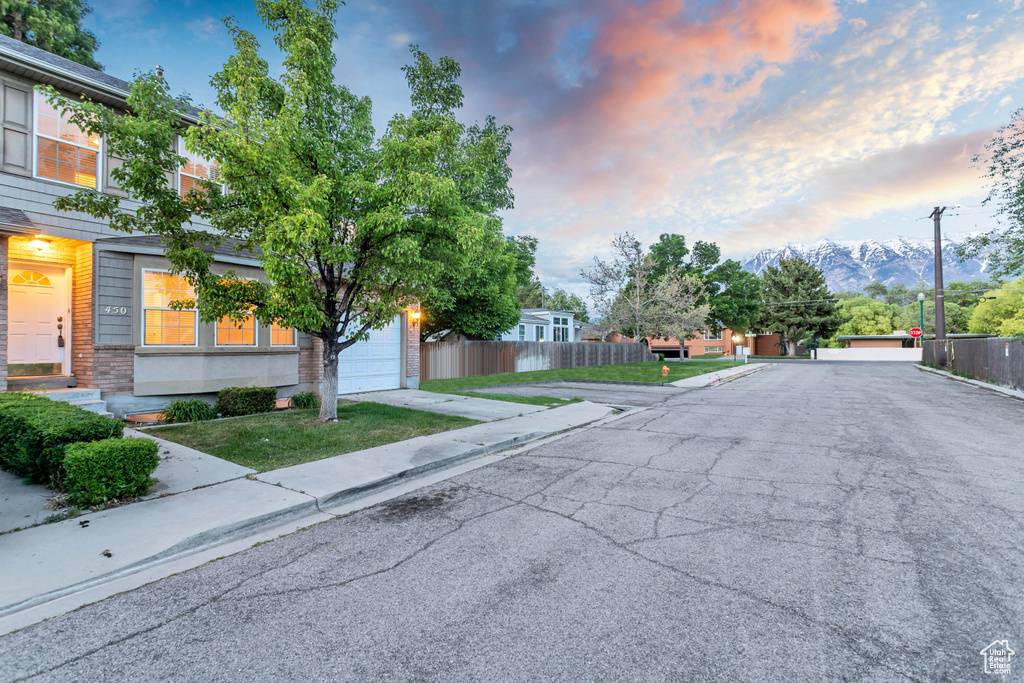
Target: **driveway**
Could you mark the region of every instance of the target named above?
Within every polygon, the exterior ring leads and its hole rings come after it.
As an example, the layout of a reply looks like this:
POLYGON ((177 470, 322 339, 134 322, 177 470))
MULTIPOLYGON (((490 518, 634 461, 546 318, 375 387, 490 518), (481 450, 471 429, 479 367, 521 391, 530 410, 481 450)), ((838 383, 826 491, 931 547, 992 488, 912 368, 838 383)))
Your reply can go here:
POLYGON ((570 399, 577 398, 603 404, 635 406, 655 406, 665 404, 669 399, 687 391, 675 387, 653 384, 649 386, 629 383, 608 383, 560 381, 555 382, 521 385, 510 385, 472 388, 472 392, 481 393, 512 394, 523 396, 541 396, 570 399))
MULTIPOLYGON (((674 394, 650 409, 540 446, 417 492, 200 567, 0 639, 0 679, 39 675, 39 680, 838 680, 986 680, 979 651, 998 638, 1020 653, 1024 643, 1024 566, 1020 541, 1024 525, 1024 403, 896 364, 798 364, 792 362, 716 387, 674 394)), ((1018 679, 1024 664, 1013 660, 1018 679)))

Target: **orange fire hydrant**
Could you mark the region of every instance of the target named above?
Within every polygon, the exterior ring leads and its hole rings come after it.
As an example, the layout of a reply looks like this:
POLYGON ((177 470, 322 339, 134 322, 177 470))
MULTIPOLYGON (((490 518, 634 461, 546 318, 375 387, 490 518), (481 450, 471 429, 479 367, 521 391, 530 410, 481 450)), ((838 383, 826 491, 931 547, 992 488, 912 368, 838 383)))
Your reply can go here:
POLYGON ((663 366, 662 369, 662 375, 665 379, 668 375, 670 370, 668 366, 663 366))

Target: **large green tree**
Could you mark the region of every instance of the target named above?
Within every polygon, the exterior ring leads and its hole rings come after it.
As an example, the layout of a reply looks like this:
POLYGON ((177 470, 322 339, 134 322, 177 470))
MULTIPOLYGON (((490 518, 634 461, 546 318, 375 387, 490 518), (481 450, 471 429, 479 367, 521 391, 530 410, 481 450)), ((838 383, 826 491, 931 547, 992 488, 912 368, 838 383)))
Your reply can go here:
POLYGON ((969 324, 970 332, 996 335, 1004 337, 1024 337, 1024 278, 1007 283, 1000 288, 987 292, 973 311, 969 324))
POLYGON ((760 295, 761 289, 760 277, 743 269, 740 263, 734 260, 726 260, 711 271, 707 278, 709 288, 711 292, 710 300, 711 312, 709 316, 716 324, 742 334, 753 329, 762 312, 763 306, 760 295))
MULTIPOLYGON (((303 0, 256 0, 256 10, 284 57, 283 74, 275 78, 252 33, 227 20, 236 51, 211 81, 224 118, 205 112, 199 125, 180 130, 185 100, 170 98, 165 80, 150 73, 135 79, 128 102, 132 115, 121 116, 97 104, 68 102, 51 91, 51 101, 70 112, 76 124, 103 137, 110 153, 125 162, 110 173, 138 205, 123 204, 116 196, 85 191, 55 201, 60 209, 81 211, 108 221, 114 229, 161 235, 173 271, 184 274, 194 286, 200 318, 208 322, 227 316, 239 320, 249 311, 264 325, 275 321, 321 340, 323 373, 321 421, 335 420, 339 353, 392 321, 404 308, 431 297, 445 273, 465 272, 478 244, 497 229, 499 210, 511 206, 507 130, 492 120, 468 128, 455 119, 463 100, 459 64, 447 57, 435 62, 413 46, 413 63, 404 68, 411 94, 411 113, 394 115, 379 139, 371 126, 370 102, 335 82, 334 19, 337 0, 317 0, 313 8, 303 0), (230 190, 208 180, 182 197, 166 180, 186 161, 172 145, 176 134, 184 134, 186 148, 219 164, 219 178, 230 190), (265 278, 250 281, 233 272, 213 273, 211 247, 230 239, 261 262, 265 278)), ((190 308, 193 302, 179 301, 174 306, 190 308)))
POLYGON ((528 283, 531 278, 537 239, 529 236, 505 237, 495 225, 477 244, 471 245, 475 254, 469 259, 467 268, 443 273, 436 285, 435 290, 424 303, 420 332, 421 341, 433 335, 447 331, 472 339, 490 340, 513 327, 520 320, 521 310, 517 296, 521 287, 528 283))
POLYGON ((589 315, 586 303, 582 298, 575 294, 571 294, 561 289, 557 288, 546 298, 547 302, 546 307, 552 310, 557 310, 572 313, 576 321, 589 322, 589 315))
POLYGON ((837 330, 836 335, 886 335, 894 333, 897 316, 897 311, 896 307, 870 297, 849 298, 838 301, 837 310, 843 321, 837 330))
POLYGON ((1000 227, 985 234, 966 240, 958 250, 957 254, 962 261, 984 254, 996 276, 1016 277, 1024 273, 1024 108, 1020 108, 1012 115, 1010 123, 1000 128, 986 145, 985 150, 974 158, 974 162, 985 167, 984 177, 990 182, 990 189, 984 203, 994 203, 1001 223, 1000 227))
POLYGON ((97 62, 93 55, 99 44, 94 34, 81 26, 82 19, 93 10, 84 0, 0 0, 0 33, 91 68, 102 70, 102 65, 97 62))
POLYGON ((767 266, 761 275, 764 308, 760 326, 780 334, 789 356, 796 356, 796 347, 801 340, 808 337, 821 338, 831 337, 842 321, 836 309, 836 305, 829 293, 823 272, 802 258, 781 259, 777 266, 767 266))

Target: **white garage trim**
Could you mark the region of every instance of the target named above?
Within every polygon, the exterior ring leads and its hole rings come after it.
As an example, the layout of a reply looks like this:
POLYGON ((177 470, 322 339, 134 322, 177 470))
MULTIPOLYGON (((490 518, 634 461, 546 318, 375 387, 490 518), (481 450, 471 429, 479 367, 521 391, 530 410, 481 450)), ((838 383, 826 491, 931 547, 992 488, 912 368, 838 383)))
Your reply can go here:
POLYGON ((371 330, 369 338, 354 344, 340 353, 338 365, 338 395, 370 391, 397 389, 401 387, 403 358, 403 316, 398 316, 384 330, 371 330))

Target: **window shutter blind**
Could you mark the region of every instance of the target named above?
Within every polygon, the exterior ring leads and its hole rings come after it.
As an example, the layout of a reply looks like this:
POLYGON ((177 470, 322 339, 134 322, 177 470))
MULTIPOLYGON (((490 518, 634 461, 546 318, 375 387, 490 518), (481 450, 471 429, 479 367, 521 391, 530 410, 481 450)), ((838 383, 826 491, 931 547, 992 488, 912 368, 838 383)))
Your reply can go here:
POLYGON ((2 171, 9 173, 30 176, 32 168, 32 142, 31 135, 32 91, 30 87, 3 81, 2 111, 3 133, 0 143, 0 156, 2 156, 2 171))

